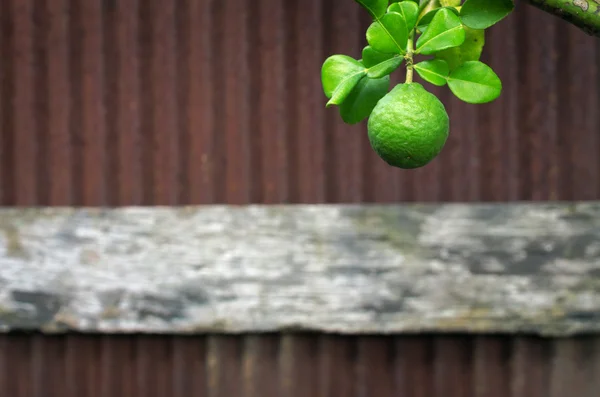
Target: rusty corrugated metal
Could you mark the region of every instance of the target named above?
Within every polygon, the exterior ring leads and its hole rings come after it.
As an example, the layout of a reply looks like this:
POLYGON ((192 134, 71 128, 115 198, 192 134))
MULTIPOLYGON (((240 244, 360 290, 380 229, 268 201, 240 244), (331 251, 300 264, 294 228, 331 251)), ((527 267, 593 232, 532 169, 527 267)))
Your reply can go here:
MULTIPOLYGON (((520 3, 514 15, 489 31, 484 57, 504 80, 504 93, 498 101, 476 107, 455 100, 446 88, 430 88, 444 100, 452 119, 451 139, 440 158, 421 170, 406 171, 390 168, 381 162, 367 144, 365 125, 347 126, 340 121, 336 109, 325 109, 318 75, 324 58, 336 52, 359 56, 368 19, 355 3, 340 8, 335 0, 183 0, 177 3, 154 0, 0 0, 0 205, 128 205, 225 203, 454 201, 547 200, 600 199, 600 42, 563 22, 520 3)), ((556 340, 521 337, 401 337, 273 336, 209 337, 4 335, 0 337, 0 396, 149 396, 321 396, 477 396, 496 397, 597 396, 600 389, 600 340, 596 337, 556 340)))
POLYGON ((319 78, 322 61, 333 52, 359 56, 369 19, 356 3, 339 8, 334 0, 188 0, 176 2, 129 0, 0 0, 0 205, 124 205, 234 203, 358 202, 600 199, 600 42, 560 20, 521 3, 513 15, 489 31, 484 56, 504 80, 504 93, 498 101, 477 106, 460 103, 444 88, 432 88, 446 104, 452 120, 451 137, 441 157, 423 169, 406 171, 388 167, 370 150, 365 125, 349 126, 342 123, 335 108, 325 109, 319 78))
POLYGON ((600 339, 596 337, 582 337, 575 339, 545 339, 529 337, 480 336, 476 337, 459 336, 347 337, 328 335, 291 335, 280 337, 274 335, 183 337, 155 336, 81 336, 2 335, 0 339, 0 395, 15 397, 43 396, 148 397, 229 397, 233 396, 254 397, 315 397, 423 397, 436 396, 461 397, 596 397, 600 388, 600 339))

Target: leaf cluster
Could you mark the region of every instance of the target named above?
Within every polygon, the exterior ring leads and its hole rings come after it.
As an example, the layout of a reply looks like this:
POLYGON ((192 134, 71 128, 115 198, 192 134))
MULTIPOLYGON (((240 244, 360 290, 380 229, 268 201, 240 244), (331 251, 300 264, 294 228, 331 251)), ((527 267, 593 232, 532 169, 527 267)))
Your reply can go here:
POLYGON ((368 117, 379 100, 389 92, 390 80, 389 75, 405 64, 407 71, 407 83, 412 83, 413 70, 424 80, 436 86, 447 85, 454 95, 466 102, 476 104, 489 102, 501 95, 502 83, 494 71, 480 60, 485 40, 485 30, 508 16, 514 8, 514 0, 405 0, 401 1, 375 0, 355 0, 372 16, 372 22, 366 32, 366 44, 359 60, 346 55, 332 55, 324 61, 321 74, 324 93, 328 99, 327 106, 338 105, 343 121, 352 124, 357 123, 368 117))

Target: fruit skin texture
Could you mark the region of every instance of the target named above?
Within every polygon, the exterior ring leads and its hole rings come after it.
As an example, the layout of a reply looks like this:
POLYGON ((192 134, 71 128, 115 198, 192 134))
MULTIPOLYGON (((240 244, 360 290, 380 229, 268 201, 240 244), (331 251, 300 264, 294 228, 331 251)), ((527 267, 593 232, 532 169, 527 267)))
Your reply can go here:
POLYGON ((380 100, 373 110, 368 121, 368 135, 370 143, 375 152, 387 163, 392 166, 407 169, 422 167, 431 161, 440 153, 446 142, 449 132, 449 118, 444 106, 436 96, 425 90, 420 83, 399 84, 380 100))

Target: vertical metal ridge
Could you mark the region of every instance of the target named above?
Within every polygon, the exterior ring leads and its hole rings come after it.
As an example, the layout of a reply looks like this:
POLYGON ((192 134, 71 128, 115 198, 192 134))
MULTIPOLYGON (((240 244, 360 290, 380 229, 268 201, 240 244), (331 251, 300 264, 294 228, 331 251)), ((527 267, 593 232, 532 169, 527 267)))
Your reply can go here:
POLYGON ((253 76, 249 75, 249 24, 249 14, 252 1, 242 1, 224 0, 224 15, 220 22, 224 24, 225 32, 223 45, 225 62, 223 71, 225 80, 225 102, 224 127, 225 141, 225 163, 224 176, 226 184, 226 202, 233 204, 246 204, 251 201, 253 187, 257 181, 252 180, 252 163, 250 147, 252 137, 250 136, 249 123, 250 101, 255 100, 249 97, 248 81, 253 76))
POLYGON ((521 336, 513 339, 513 364, 511 369, 512 381, 512 397, 544 397, 549 396, 549 391, 550 383, 549 379, 550 373, 550 364, 552 360, 551 342, 545 339, 533 337, 521 336))
MULTIPOLYGON (((249 157, 247 165, 248 169, 245 178, 250 182, 247 186, 247 203, 260 202, 266 197, 267 185, 275 186, 272 180, 270 182, 265 179, 277 172, 274 168, 278 166, 275 162, 276 158, 265 159, 264 157, 274 150, 275 142, 269 140, 269 132, 262 130, 272 124, 277 122, 278 115, 265 109, 265 104, 269 105, 269 95, 264 92, 265 86, 278 76, 269 76, 264 69, 272 68, 271 62, 280 62, 282 54, 277 54, 277 49, 263 44, 270 39, 264 35, 265 24, 271 24, 277 20, 277 7, 264 13, 263 8, 263 3, 259 1, 247 1, 247 22, 245 36, 247 48, 247 56, 246 60, 248 71, 245 90, 243 91, 247 113, 247 125, 243 126, 249 135, 246 141, 237 141, 246 147, 245 152, 249 157), (262 53, 272 51, 271 57, 267 57, 262 53), (269 163, 271 169, 264 168, 265 163, 269 163), (262 18, 266 18, 270 22, 265 22, 262 18), (274 58, 279 55, 279 59, 274 58)), ((270 31, 273 36, 279 34, 276 22, 270 31)), ((280 40, 273 45, 283 45, 280 40)), ((266 4, 267 9, 273 4, 266 4)))
MULTIPOLYGON (((558 155, 560 159, 569 161, 573 168, 577 168, 577 153, 573 158, 570 152, 577 147, 577 142, 573 142, 573 136, 578 134, 577 127, 584 121, 577 111, 573 112, 570 104, 561 104, 562 109, 557 109, 556 119, 558 155), (574 116, 572 121, 570 116, 574 116)), ((557 34, 556 39, 556 47, 564 49, 556 53, 557 59, 557 65, 556 69, 557 81, 557 95, 559 100, 568 96, 571 92, 575 92, 578 82, 578 76, 570 76, 568 82, 558 76, 568 76, 571 66, 569 63, 569 59, 575 56, 578 63, 582 61, 573 50, 569 48, 570 41, 569 34, 570 29, 568 26, 561 34, 557 34)), ((571 167, 567 167, 557 166, 557 199, 562 200, 570 200, 573 195, 573 190, 578 176, 575 174, 570 177, 571 167)), ((584 104, 578 104, 580 109, 584 104)), ((578 153, 580 156, 586 152, 578 153)))
POLYGON ((320 376, 324 376, 319 367, 319 351, 318 338, 305 335, 280 335, 279 354, 278 360, 280 367, 279 375, 280 395, 293 397, 310 396, 314 396, 318 395, 320 376))
POLYGON ((35 46, 34 39, 35 35, 34 31, 33 16, 34 9, 32 0, 14 0, 10 8, 11 16, 14 22, 14 27, 12 39, 12 53, 14 61, 14 95, 12 99, 13 126, 14 142, 12 149, 17 154, 13 156, 14 162, 12 167, 14 175, 15 204, 26 206, 38 205, 38 137, 36 125, 35 106, 35 99, 34 50, 35 46))
POLYGON ((14 115, 12 109, 12 103, 14 88, 14 57, 11 56, 13 47, 11 39, 14 35, 14 21, 11 0, 2 0, 1 4, 4 12, 0 13, 0 59, 4 59, 0 64, 0 205, 13 205, 16 203, 15 196, 15 176, 13 171, 15 154, 14 143, 14 115))
POLYGON ((357 337, 358 350, 356 379, 357 387, 354 396, 367 397, 374 397, 402 395, 397 390, 394 363, 395 358, 393 338, 380 338, 376 336, 357 337))
POLYGON ((70 75, 69 95, 71 99, 72 106, 69 115, 69 133, 72 144, 72 153, 73 165, 71 178, 72 188, 72 205, 85 205, 83 193, 82 184, 85 174, 83 167, 83 162, 84 154, 83 147, 84 143, 83 132, 83 112, 82 108, 83 96, 82 88, 83 74, 83 69, 81 59, 84 49, 81 24, 82 15, 80 2, 75 0, 66 0, 68 3, 70 16, 67 22, 69 40, 68 67, 70 75))
POLYGON ((392 396, 423 397, 427 397, 436 395, 434 389, 434 382, 435 338, 428 336, 398 336, 394 338, 394 365, 395 387, 396 391, 392 396))
POLYGON ((135 382, 136 395, 151 397, 160 397, 169 395, 172 391, 171 378, 171 369, 173 365, 173 355, 171 349, 172 346, 168 337, 157 336, 153 335, 138 335, 136 338, 136 364, 137 370, 135 382))
POLYGON ((35 335, 32 339, 32 361, 30 382, 32 383, 32 396, 63 396, 67 394, 67 377, 66 340, 66 336, 54 336, 50 338, 40 335, 35 335))
MULTIPOLYGON (((286 186, 285 203, 296 203, 301 202, 299 191, 302 183, 300 179, 300 141, 298 125, 298 106, 301 90, 298 78, 300 58, 298 56, 299 45, 298 34, 298 14, 295 3, 283 0, 283 28, 284 32, 283 39, 285 43, 283 51, 283 92, 286 98, 282 101, 284 108, 284 118, 281 123, 285 131, 285 149, 287 172, 284 177, 287 178, 286 186)), ((302 140, 310 139, 303 135, 302 140)), ((307 3, 302 5, 306 7, 307 3)))
MULTIPOLYGON (((519 134, 517 140, 519 172, 518 177, 518 198, 522 200, 530 200, 533 198, 534 180, 532 165, 534 161, 533 152, 533 145, 531 142, 531 136, 535 133, 533 129, 529 127, 528 116, 530 112, 529 108, 525 106, 519 106, 517 109, 517 127, 519 134)), ((516 15, 517 21, 517 31, 516 38, 526 37, 527 41, 519 40, 516 46, 517 52, 517 60, 521 66, 516 69, 516 74, 517 80, 513 83, 518 85, 518 97, 522 99, 524 103, 529 104, 530 98, 528 95, 530 81, 525 69, 522 65, 527 65, 531 57, 529 49, 532 45, 536 46, 537 36, 529 36, 530 12, 537 12, 526 5, 521 7, 516 15)))
POLYGON ((105 205, 115 206, 119 204, 119 198, 121 194, 121 186, 119 182, 119 144, 118 115, 119 111, 118 107, 119 83, 118 73, 119 67, 118 63, 119 55, 118 44, 119 37, 118 26, 118 10, 116 2, 110 2, 102 4, 102 28, 103 36, 102 40, 103 62, 103 77, 104 81, 103 98, 103 102, 105 105, 105 118, 106 138, 105 142, 106 162, 106 168, 104 173, 106 190, 105 205))
POLYGON ((209 384, 209 390, 208 397, 221 397, 240 396, 243 389, 242 369, 241 365, 243 354, 243 345, 241 339, 231 336, 210 336, 208 339, 207 376, 209 384))
MULTIPOLYGON (((128 396, 134 396, 136 392, 137 360, 136 338, 131 336, 100 336, 99 347, 100 360, 96 355, 90 362, 97 361, 97 366, 91 365, 84 375, 90 378, 97 376, 99 387, 97 391, 99 397, 128 396), (93 368, 96 371, 88 371, 93 368)), ((89 393, 93 393, 89 384, 81 387, 89 386, 85 390, 89 393)), ((81 342, 90 345, 89 338, 81 342)), ((76 360, 74 364, 79 363, 84 360, 76 360)), ((88 353, 91 351, 86 349, 83 353, 88 353)))
POLYGON ((49 15, 46 5, 46 0, 35 0, 33 4, 33 64, 33 113, 37 148, 36 153, 36 186, 37 190, 35 200, 36 203, 47 203, 49 200, 49 192, 48 151, 48 137, 47 130, 49 122, 49 109, 48 105, 49 89, 48 60, 47 54, 52 50, 45 41, 49 33, 49 15))
POLYGON ((218 120, 216 110, 222 102, 218 100, 218 93, 223 91, 223 86, 218 81, 218 77, 222 70, 214 61, 220 61, 219 45, 212 37, 218 37, 219 27, 214 14, 213 2, 208 0, 188 0, 185 15, 181 28, 184 32, 181 43, 183 53, 180 64, 183 70, 179 73, 186 78, 180 81, 185 99, 183 109, 185 113, 183 124, 184 136, 182 143, 182 156, 185 160, 184 168, 186 169, 184 182, 188 197, 184 199, 186 203, 206 204, 217 202, 217 184, 220 178, 215 174, 221 170, 219 148, 215 145, 223 131, 217 127, 218 120))
POLYGON ((247 18, 248 22, 246 34, 248 49, 249 53, 256 52, 248 60, 248 79, 247 83, 248 105, 248 129, 252 134, 247 142, 240 142, 248 145, 248 150, 251 157, 250 163, 254 166, 249 171, 247 178, 251 178, 254 186, 248 186, 248 202, 261 202, 273 198, 277 181, 276 147, 278 146, 277 137, 279 131, 274 131, 273 126, 278 124, 279 114, 275 113, 275 109, 270 102, 273 91, 266 93, 265 89, 277 87, 277 82, 273 83, 279 77, 273 64, 282 61, 282 53, 278 53, 280 44, 282 47, 281 38, 277 37, 280 33, 277 24, 281 5, 275 0, 265 5, 263 1, 247 1, 248 13, 247 18), (273 35, 280 40, 271 40, 273 35))
POLYGON ((591 379, 586 379, 586 373, 578 367, 584 363, 584 357, 581 347, 582 343, 578 341, 570 340, 559 343, 552 343, 553 354, 547 380, 549 384, 549 397, 558 397, 571 395, 580 396, 584 396, 585 390, 591 379), (569 382, 564 381, 569 378, 569 382))
MULTIPOLYGON (((190 203, 192 186, 191 182, 190 155, 189 150, 193 141, 190 134, 191 128, 189 121, 190 89, 192 82, 192 73, 199 73, 191 70, 192 58, 192 49, 189 45, 192 41, 192 26, 191 21, 198 16, 199 1, 183 0, 174 7, 175 65, 175 84, 174 88, 176 105, 175 114, 176 129, 178 137, 177 148, 178 156, 177 160, 179 172, 177 176, 176 185, 178 191, 177 204, 190 203)), ((202 154, 202 147, 197 153, 202 154)), ((194 46, 199 44, 194 42, 194 46)), ((200 162, 197 167, 201 166, 200 162)), ((197 85, 194 89, 198 89, 197 85)))
MULTIPOLYGON (((42 394, 43 390, 49 386, 46 382, 48 382, 47 376, 49 371, 43 366, 47 355, 45 347, 44 340, 40 338, 40 335, 33 335, 30 340, 31 350, 31 363, 29 375, 31 386, 33 396, 38 396, 42 394)), ((56 338, 53 338, 55 347, 57 343, 56 338)), ((57 366, 60 366, 60 360, 57 360, 57 366)))
POLYGON ((79 149, 82 153, 80 166, 83 171, 82 179, 79 180, 83 203, 95 206, 106 205, 107 192, 106 181, 107 153, 106 135, 105 96, 104 91, 105 87, 104 70, 103 16, 102 7, 103 3, 99 0, 85 1, 80 3, 79 26, 79 33, 81 37, 81 53, 73 55, 80 57, 77 61, 81 62, 81 108, 82 116, 80 128, 81 132, 82 145, 79 149))
POLYGON ((557 114, 558 109, 557 76, 557 49, 555 45, 557 34, 556 18, 527 6, 521 10, 527 18, 524 28, 523 37, 527 37, 526 55, 521 52, 522 58, 520 66, 524 71, 524 78, 528 85, 525 97, 529 106, 523 116, 524 130, 529 138, 528 146, 524 146, 523 157, 530 157, 531 196, 526 198, 537 200, 556 200, 558 193, 557 114))
MULTIPOLYGON (((277 14, 277 10, 283 11, 280 6, 272 3, 269 5, 272 9, 268 16, 263 13, 263 5, 258 1, 246 0, 247 13, 245 19, 245 51, 243 52, 245 65, 245 74, 240 76, 243 88, 241 92, 245 101, 243 104, 246 117, 241 126, 245 139, 243 143, 247 169, 246 178, 248 182, 247 186, 246 203, 264 203, 267 183, 264 179, 267 171, 264 167, 263 159, 267 147, 262 139, 264 132, 262 127, 282 115, 270 114, 268 119, 262 119, 261 99, 265 97, 265 74, 261 67, 265 65, 263 50, 267 50, 270 46, 263 46, 264 34, 260 32, 265 24, 270 26, 270 35, 278 35, 280 40, 274 43, 277 47, 285 45, 278 25, 278 18, 270 19, 277 14), (263 17, 270 21, 263 23, 263 17), (261 49, 257 54, 254 49, 261 49)), ((279 58, 268 59, 270 65, 282 62, 283 51, 274 50, 279 58)), ((281 167, 275 156, 269 166, 281 167)), ((282 202, 286 197, 273 198, 278 202, 282 202)), ((268 76, 267 79, 276 79, 283 76, 268 76)), ((285 142, 285 135, 281 135, 283 142, 285 142)), ((273 141, 268 144, 275 146, 273 141)), ((285 101, 278 101, 279 105, 285 101)), ((266 41, 272 40, 269 36, 266 41)), ((285 189, 280 193, 285 194, 285 189)), ((278 0, 273 0, 276 4, 278 0)))
POLYGON ((600 194, 600 177, 599 173, 600 165, 597 153, 600 143, 600 138, 597 132, 600 131, 600 116, 598 112, 600 108, 599 91, 589 88, 600 86, 599 66, 596 62, 598 47, 592 42, 598 39, 591 37, 587 37, 578 29, 572 26, 567 26, 560 33, 557 47, 560 48, 557 80, 559 87, 559 105, 557 110, 558 118, 559 148, 563 148, 557 165, 561 179, 559 200, 592 200, 598 198, 600 194), (566 102, 563 98, 570 98, 566 102), (569 167, 565 166, 568 161, 569 167))
POLYGON ((194 396, 208 396, 207 369, 207 345, 205 336, 192 336, 183 338, 173 337, 170 338, 173 351, 173 365, 170 372, 172 376, 172 390, 168 395, 174 397, 185 396, 189 395, 194 396))
POLYGON ((225 40, 228 30, 225 22, 227 17, 227 7, 225 1, 210 1, 212 13, 211 18, 213 22, 212 26, 214 33, 211 37, 211 53, 212 55, 211 62, 213 74, 213 85, 206 87, 212 89, 213 100, 211 110, 214 115, 214 130, 206 133, 212 135, 213 141, 212 170, 212 175, 214 179, 215 198, 215 202, 223 203, 228 201, 227 189, 226 170, 227 163, 226 142, 228 138, 226 131, 226 124, 227 110, 226 106, 227 96, 227 81, 228 79, 226 65, 227 64, 225 46, 225 40))
POLYGON ((280 338, 272 335, 249 335, 244 337, 244 351, 242 363, 243 393, 239 394, 245 397, 273 397, 282 395, 280 381, 280 367, 279 362, 280 351, 279 346, 280 338))
MULTIPOLYGON (((103 368, 101 349, 101 338, 90 338, 85 336, 73 335, 64 336, 64 344, 61 346, 64 350, 64 378, 59 380, 63 382, 64 392, 59 395, 68 396, 84 396, 104 397, 108 395, 104 392, 109 387, 109 378, 103 378, 101 372, 103 368)), ((53 343, 48 340, 48 344, 53 343)), ((110 395, 113 397, 116 393, 110 395)))
POLYGON ((118 1, 114 3, 115 8, 112 15, 106 22, 113 22, 117 41, 111 44, 114 46, 116 88, 114 92, 108 93, 115 102, 114 112, 117 148, 116 157, 117 173, 111 177, 116 179, 118 187, 118 194, 117 201, 119 205, 141 205, 144 199, 144 167, 142 154, 141 115, 140 59, 139 26, 139 4, 137 0, 131 0, 126 2, 118 1))
MULTIPOLYGON (((329 335, 320 337, 317 347, 319 351, 318 356, 319 360, 317 369, 318 373, 318 382, 312 381, 318 385, 318 396, 323 397, 332 396, 349 397, 357 395, 356 391, 357 381, 357 369, 358 345, 354 339, 344 336, 329 335)), ((304 378, 297 379, 297 383, 310 381, 310 377, 314 376, 314 372, 304 372, 304 378)), ((297 396, 308 395, 314 395, 315 389, 308 389, 303 393, 298 393, 297 396)))
MULTIPOLYGON (((318 171, 323 172, 323 200, 328 203, 335 202, 336 197, 335 172, 336 157, 337 153, 334 149, 335 143, 334 130, 338 121, 335 107, 331 107, 324 110, 323 115, 324 119, 323 124, 322 139, 319 143, 323 146, 322 165, 323 169, 318 171)), ((319 22, 322 26, 322 52, 319 62, 323 62, 330 56, 336 53, 334 36, 335 32, 335 24, 331 21, 337 21, 334 4, 332 0, 321 1, 321 19, 319 22)), ((321 98, 320 104, 323 103, 321 98)))
POLYGON ((6 338, 0 338, 0 395, 8 395, 8 386, 9 382, 8 375, 8 370, 9 366, 13 363, 9 363, 10 359, 8 354, 9 354, 8 346, 9 342, 6 338))
POLYGON ((46 55, 48 67, 48 94, 46 99, 48 103, 47 142, 47 166, 49 188, 48 197, 45 202, 51 205, 70 205, 74 203, 73 188, 73 169, 75 165, 72 155, 73 151, 72 132, 70 128, 71 106, 72 98, 69 94, 71 89, 69 60, 70 42, 69 36, 70 8, 68 0, 46 0, 46 6, 48 21, 48 34, 45 43, 47 47, 46 55))
POLYGON ((474 348, 473 353, 473 388, 472 392, 474 396, 499 397, 506 397, 511 396, 510 383, 511 379, 510 366, 512 357, 511 353, 510 339, 503 336, 475 336, 473 339, 474 348))
MULTIPOLYGON (((505 142, 507 176, 504 180, 505 185, 496 189, 507 191, 507 198, 514 201, 520 198, 519 194, 521 166, 519 149, 523 131, 520 129, 519 120, 519 110, 524 104, 521 97, 519 68, 517 68, 519 60, 520 32, 518 25, 519 19, 513 15, 509 25, 504 28, 510 31, 510 33, 506 40, 508 47, 504 49, 511 54, 510 65, 505 67, 505 74, 508 78, 509 84, 512 80, 512 85, 510 89, 506 91, 502 111, 503 128, 499 131, 500 139, 507 133, 507 138, 505 142)), ((516 12, 518 12, 524 5, 518 2, 516 12)), ((498 54, 503 54, 500 50, 498 54)), ((503 59, 496 55, 495 57, 503 59)), ((502 65, 503 61, 498 63, 502 65)))
POLYGON ((455 397, 467 397, 472 393, 473 377, 473 346, 472 341, 469 337, 463 336, 437 336, 434 345, 434 365, 432 379, 434 386, 434 395, 441 395, 455 397))
POLYGON ((144 116, 152 118, 153 142, 153 161, 150 166, 154 167, 153 200, 153 205, 174 205, 178 203, 179 196, 178 173, 179 175, 178 158, 179 133, 176 116, 177 107, 175 90, 176 84, 176 67, 175 62, 177 53, 175 49, 175 4, 171 2, 152 1, 144 3, 152 17, 150 43, 152 47, 151 58, 146 60, 150 64, 149 79, 148 84, 151 90, 151 100, 150 113, 144 116))
MULTIPOLYGON (((343 122, 339 114, 339 110, 337 106, 327 109, 328 116, 334 119, 331 131, 325 131, 329 139, 327 154, 332 157, 330 164, 331 170, 330 190, 328 202, 341 202, 345 203, 362 201, 363 183, 363 174, 361 164, 364 160, 362 146, 364 135, 364 124, 350 125, 343 122)), ((346 54, 360 60, 364 34, 360 29, 360 13, 365 11, 357 4, 352 4, 345 7, 336 7, 328 22, 332 27, 332 54, 346 54)))
POLYGON ((31 396, 33 392, 33 385, 31 379, 32 353, 31 338, 24 335, 12 336, 7 340, 5 352, 8 358, 12 359, 17 357, 19 358, 10 363, 6 368, 6 372, 5 376, 6 382, 3 386, 7 396, 31 396))
POLYGON ((297 98, 288 97, 289 110, 294 116, 289 121, 296 120, 290 133, 293 137, 290 141, 290 145, 295 143, 297 171, 289 183, 296 187, 297 202, 305 202, 320 203, 326 201, 328 177, 327 172, 326 136, 333 120, 326 115, 320 79, 314 76, 320 76, 321 64, 330 54, 330 25, 322 23, 331 15, 331 2, 320 0, 307 0, 302 2, 294 2, 293 13, 295 17, 293 27, 293 45, 295 56, 293 69, 294 77, 293 84, 297 93, 297 98))
MULTIPOLYGON (((586 345, 586 352, 590 355, 586 361, 589 365, 588 369, 589 371, 591 381, 588 384, 588 395, 585 397, 594 397, 600 389, 600 376, 597 375, 600 374, 600 337, 592 336, 586 345)), ((600 49, 600 44, 597 48, 600 49)), ((599 59, 600 62, 600 56, 599 59)))
POLYGON ((451 201, 466 201, 470 202, 478 200, 480 196, 480 185, 479 181, 480 163, 479 145, 481 137, 477 122, 480 106, 466 103, 451 94, 450 90, 446 86, 445 96, 452 131, 444 149, 445 170, 450 174, 451 178, 444 178, 448 183, 443 191, 443 199, 451 201))
POLYGON ((154 166, 155 162, 155 145, 157 140, 155 126, 153 118, 153 102, 154 82, 152 78, 152 61, 154 57, 153 34, 153 19, 152 10, 147 1, 138 1, 138 41, 139 51, 137 55, 139 59, 138 63, 140 84, 139 98, 140 106, 139 110, 140 122, 140 136, 139 145, 141 149, 142 165, 142 173, 140 176, 142 181, 143 193, 142 205, 154 205, 154 195, 156 191, 156 175, 157 171, 154 166))
POLYGON ((12 79, 10 77, 12 66, 12 61, 9 57, 10 51, 10 41, 12 26, 10 15, 10 4, 8 0, 0 0, 0 6, 5 11, 0 14, 0 59, 4 59, 4 62, 0 62, 0 205, 9 205, 12 200, 12 194, 13 188, 11 166, 13 162, 12 137, 10 123, 10 104, 12 79))
POLYGON ((519 66, 521 62, 517 49, 521 44, 517 41, 523 40, 518 30, 522 4, 519 3, 514 13, 501 23, 495 26, 486 33, 486 41, 481 59, 491 66, 499 76, 503 84, 501 96, 493 102, 485 105, 481 108, 478 128, 476 132, 480 137, 481 172, 479 177, 481 186, 481 201, 500 201, 515 200, 519 198, 519 175, 522 171, 519 165, 519 142, 522 138, 521 131, 517 122, 517 115, 520 98, 519 92, 522 84, 518 79, 519 66))
POLYGON ((285 1, 277 0, 262 0, 256 3, 258 10, 258 26, 260 56, 256 60, 259 66, 256 75, 260 78, 256 98, 258 98, 258 110, 251 113, 259 117, 257 121, 252 123, 253 129, 260 134, 260 144, 253 147, 253 151, 257 157, 261 158, 260 165, 255 168, 259 171, 254 175, 257 181, 262 179, 262 191, 255 201, 271 204, 289 201, 289 190, 287 185, 291 182, 288 177, 289 173, 288 149, 296 150, 288 145, 287 124, 285 120, 287 116, 286 105, 293 106, 289 101, 281 100, 285 95, 294 96, 294 88, 286 91, 286 75, 285 71, 287 50, 287 15, 291 13, 285 1))

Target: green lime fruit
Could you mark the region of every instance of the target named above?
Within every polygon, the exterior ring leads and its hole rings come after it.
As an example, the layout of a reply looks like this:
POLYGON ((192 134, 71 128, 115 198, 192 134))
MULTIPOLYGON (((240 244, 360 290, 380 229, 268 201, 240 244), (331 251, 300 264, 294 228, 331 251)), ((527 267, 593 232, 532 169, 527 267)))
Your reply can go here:
POLYGON ((386 96, 384 96, 376 105, 368 120, 368 135, 370 143, 375 152, 389 165, 405 169, 411 169, 421 167, 427 164, 439 154, 444 146, 449 133, 449 118, 444 106, 436 96, 429 92, 419 83, 397 84, 386 96))

